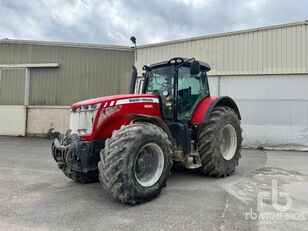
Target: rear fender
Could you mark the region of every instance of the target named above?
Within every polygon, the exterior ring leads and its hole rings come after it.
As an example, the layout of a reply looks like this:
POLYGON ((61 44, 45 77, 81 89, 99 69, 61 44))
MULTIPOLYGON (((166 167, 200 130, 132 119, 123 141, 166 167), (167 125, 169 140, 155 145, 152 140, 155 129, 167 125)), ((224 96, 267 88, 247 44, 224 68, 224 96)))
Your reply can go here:
POLYGON ((241 119, 241 116, 238 107, 233 99, 227 96, 218 97, 216 96, 211 96, 202 100, 197 107, 193 114, 192 119, 192 123, 194 124, 198 124, 207 123, 209 120, 210 116, 212 112, 216 106, 227 106, 233 109, 238 115, 239 119, 241 119))

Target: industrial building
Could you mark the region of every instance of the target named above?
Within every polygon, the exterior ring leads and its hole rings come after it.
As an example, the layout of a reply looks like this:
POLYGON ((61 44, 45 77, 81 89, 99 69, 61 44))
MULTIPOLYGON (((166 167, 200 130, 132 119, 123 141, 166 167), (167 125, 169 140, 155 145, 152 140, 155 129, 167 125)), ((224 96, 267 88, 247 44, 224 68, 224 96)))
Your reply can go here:
POLYGON ((308 21, 294 23, 213 35, 180 40, 146 45, 139 48, 137 66, 140 71, 143 64, 153 63, 178 56, 193 57, 208 62, 212 69, 209 73, 210 90, 212 95, 227 95, 232 97, 238 105, 242 114, 242 122, 244 142, 245 146, 285 149, 308 150, 308 21))
MULTIPOLYGON (((199 37, 140 46, 137 50, 137 58, 136 65, 140 73, 143 64, 153 63, 179 56, 196 58, 209 63, 212 69, 209 73, 209 78, 212 95, 228 95, 235 99, 242 114, 243 133, 245 146, 285 149, 308 150, 308 21, 267 27, 199 37)), ((6 121, 11 120, 18 121, 13 116, 7 113, 9 106, 15 117, 17 113, 13 105, 22 105, 26 114, 22 123, 27 124, 24 133, 45 133, 51 126, 63 131, 68 127, 68 105, 75 101, 96 96, 122 93, 127 92, 130 78, 130 66, 134 61, 134 50, 128 47, 107 46, 80 44, 70 44, 0 40, 0 66, 1 70, 0 85, 0 127, 0 133, 9 129, 6 121)))
POLYGON ((66 43, 30 41, 9 40, 5 39, 0 41, 0 135, 11 135, 42 134, 47 133, 50 128, 54 128, 63 132, 68 129, 69 119, 69 105, 77 101, 100 96, 122 93, 126 93, 130 80, 130 74, 131 66, 134 62, 134 51, 129 47, 66 43))

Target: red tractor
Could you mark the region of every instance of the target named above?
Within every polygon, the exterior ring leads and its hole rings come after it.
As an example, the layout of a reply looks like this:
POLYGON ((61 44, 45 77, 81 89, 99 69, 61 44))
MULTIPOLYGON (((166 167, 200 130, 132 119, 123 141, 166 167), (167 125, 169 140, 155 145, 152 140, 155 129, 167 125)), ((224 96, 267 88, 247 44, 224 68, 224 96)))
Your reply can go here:
POLYGON ((136 67, 133 71, 130 89, 131 94, 108 96, 87 100, 73 104, 71 108, 70 129, 64 137, 56 134, 52 146, 52 155, 66 176, 78 182, 87 183, 100 180, 107 192, 123 203, 138 204, 148 201, 158 196, 170 175, 172 163, 183 163, 188 169, 199 169, 207 175, 218 177, 225 177, 233 174, 241 156, 242 131, 240 125, 241 116, 236 103, 229 97, 210 96, 207 73, 210 69, 208 64, 192 59, 177 58, 143 67, 144 72, 141 82, 137 75, 136 67), (139 94, 134 94, 135 89, 141 89, 139 94))

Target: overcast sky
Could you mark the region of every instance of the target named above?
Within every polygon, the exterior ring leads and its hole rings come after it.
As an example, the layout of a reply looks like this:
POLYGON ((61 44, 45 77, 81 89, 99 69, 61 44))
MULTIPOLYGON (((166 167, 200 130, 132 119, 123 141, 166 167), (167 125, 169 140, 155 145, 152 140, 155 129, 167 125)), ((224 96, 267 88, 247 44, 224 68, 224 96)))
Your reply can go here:
POLYGON ((80 42, 108 44, 130 45, 129 37, 135 35, 139 44, 143 44, 191 37, 264 26, 292 22, 308 20, 308 0, 302 0, 175 0, 69 0, 0 0, 0 38, 80 42))

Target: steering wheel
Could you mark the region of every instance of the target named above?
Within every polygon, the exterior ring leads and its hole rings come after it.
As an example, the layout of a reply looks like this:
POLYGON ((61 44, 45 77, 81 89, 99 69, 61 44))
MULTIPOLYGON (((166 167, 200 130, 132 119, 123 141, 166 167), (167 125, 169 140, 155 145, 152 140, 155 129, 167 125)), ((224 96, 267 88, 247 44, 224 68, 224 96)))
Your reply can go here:
POLYGON ((179 90, 180 102, 180 111, 183 112, 187 111, 188 110, 192 107, 192 102, 193 104, 191 96, 191 87, 187 87, 189 88, 186 88, 179 90))
POLYGON ((172 84, 167 85, 169 84, 167 82, 163 82, 162 84, 161 82, 161 86, 165 89, 167 90, 167 89, 171 88, 172 90, 173 86, 172 84))
POLYGON ((160 90, 156 89, 152 91, 152 94, 159 95, 160 97, 161 93, 160 90))

